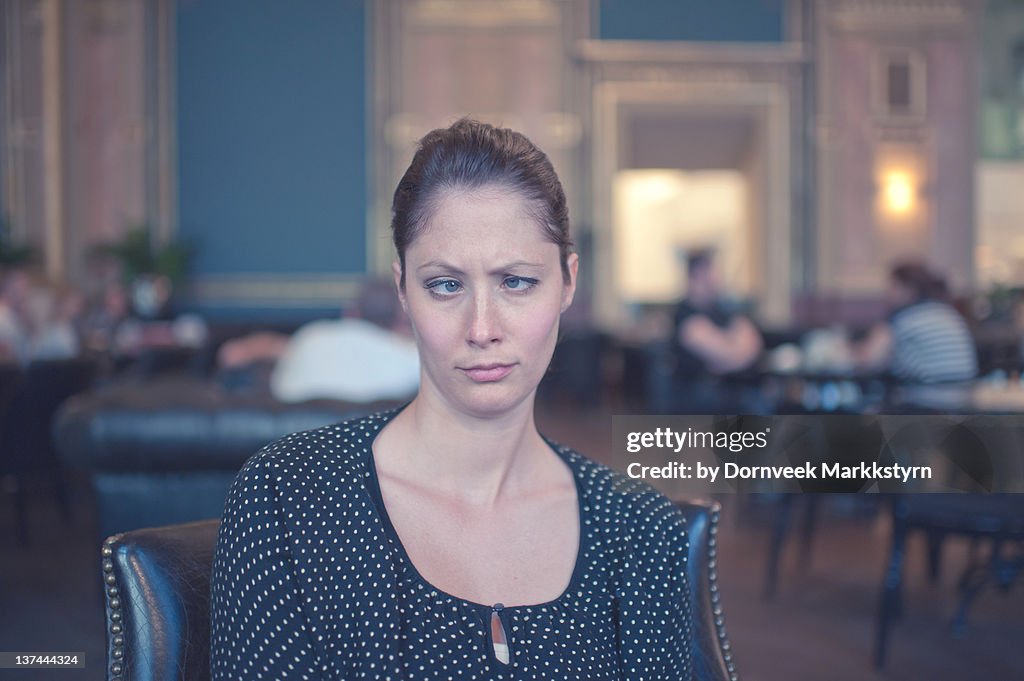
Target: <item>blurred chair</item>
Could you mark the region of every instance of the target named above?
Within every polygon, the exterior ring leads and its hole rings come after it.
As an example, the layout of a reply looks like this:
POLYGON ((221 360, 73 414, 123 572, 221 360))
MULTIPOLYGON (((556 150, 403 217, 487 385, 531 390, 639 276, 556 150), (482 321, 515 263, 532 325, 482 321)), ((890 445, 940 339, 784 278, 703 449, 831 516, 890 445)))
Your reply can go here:
POLYGON ((774 598, 777 592, 779 567, 786 538, 790 532, 795 507, 799 501, 803 504, 803 514, 801 522, 799 547, 801 572, 809 568, 817 525, 819 498, 817 494, 802 495, 790 493, 778 495, 775 511, 773 515, 771 536, 766 566, 764 593, 766 599, 774 598))
MULTIPOLYGON (((993 585, 1007 591, 1024 569, 1024 495, 1016 494, 977 495, 973 494, 919 494, 893 496, 892 513, 892 541, 890 557, 883 581, 879 610, 875 654, 875 667, 880 670, 884 665, 888 650, 888 636, 892 623, 901 615, 902 606, 903 567, 907 537, 912 533, 921 532, 928 538, 931 551, 947 536, 965 537, 974 540, 988 540, 990 547, 988 561, 973 560, 960 582, 960 602, 953 620, 954 631, 963 632, 969 607, 985 587, 993 585), (1018 546, 1016 554, 1007 553, 1006 549, 1014 544, 1018 546)), ((932 558, 931 570, 936 568, 932 558)))
MULTIPOLYGON (((766 561, 764 596, 769 599, 776 595, 778 584, 779 567, 786 539, 791 534, 798 506, 802 506, 803 514, 800 524, 800 568, 805 571, 809 566, 816 532, 821 501, 818 493, 829 493, 826 499, 834 509, 838 505, 844 508, 846 515, 854 514, 865 518, 874 517, 877 495, 859 495, 871 484, 861 479, 841 480, 802 481, 800 487, 803 494, 787 493, 763 496, 762 501, 775 501, 776 506, 766 561)), ((806 426, 806 433, 785 445, 786 461, 795 466, 810 460, 816 469, 824 462, 833 462, 845 465, 856 465, 863 459, 882 455, 883 432, 874 416, 844 414, 827 418, 805 419, 794 418, 785 422, 796 433, 806 426)), ((783 431, 775 434, 785 442, 783 431)))
POLYGON ((12 397, 17 386, 23 378, 23 373, 21 369, 17 364, 11 363, 0 363, 0 414, 3 414, 12 397))
POLYGON ((262 395, 227 393, 217 384, 189 377, 167 378, 140 383, 129 383, 87 393, 68 401, 57 416, 53 435, 65 464, 87 472, 97 501, 99 528, 97 540, 127 530, 188 522, 220 516, 230 485, 245 461, 263 446, 287 434, 323 426, 390 407, 396 403, 356 404, 322 400, 295 404, 282 404, 262 395))
POLYGON ((66 520, 70 514, 63 469, 56 454, 51 435, 52 422, 58 409, 66 399, 89 388, 96 373, 97 366, 94 360, 82 358, 38 361, 31 363, 10 391, 7 407, 0 412, 0 475, 8 474, 13 477, 15 486, 16 526, 18 545, 28 545, 27 505, 26 484, 30 476, 37 474, 48 476, 54 486, 60 508, 66 520))
MULTIPOLYGON (((210 581, 219 522, 213 520, 172 526, 132 531, 110 537, 103 545, 102 567, 106 594, 107 636, 107 681, 205 681, 209 679, 210 581)), ((701 502, 680 503, 689 532, 689 554, 686 561, 693 607, 693 651, 695 678, 699 681, 738 681, 731 650, 725 631, 717 579, 717 539, 720 505, 701 502)))
POLYGON ((139 380, 150 380, 158 376, 170 374, 184 374, 198 376, 204 376, 209 372, 209 368, 204 363, 206 358, 201 349, 186 347, 174 347, 172 348, 148 348, 141 352, 135 360, 130 369, 131 376, 139 380))
MULTIPOLYGON (((24 377, 23 371, 17 363, 0 363, 0 447, 4 443, 2 427, 5 421, 8 407, 20 383, 24 377)), ((17 495, 18 481, 12 477, 8 480, 9 473, 2 450, 0 450, 0 494, 5 493, 5 483, 13 484, 13 492, 17 495)), ((24 540, 24 535, 21 530, 19 523, 18 538, 19 543, 24 540)), ((15 500, 16 508, 20 508, 19 502, 16 495, 15 500)))
POLYGON ((564 397, 569 399, 575 406, 587 408, 599 405, 602 399, 605 357, 610 345, 610 339, 606 334, 591 330, 578 330, 564 334, 556 346, 550 366, 540 386, 541 396, 550 401, 564 397))

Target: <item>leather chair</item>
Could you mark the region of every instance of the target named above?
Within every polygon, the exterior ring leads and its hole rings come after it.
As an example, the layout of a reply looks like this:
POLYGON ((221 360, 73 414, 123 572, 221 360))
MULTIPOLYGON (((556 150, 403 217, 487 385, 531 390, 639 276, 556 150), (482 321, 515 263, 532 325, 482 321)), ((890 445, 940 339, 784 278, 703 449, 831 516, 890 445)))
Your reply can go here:
MULTIPOLYGON (((219 521, 215 520, 126 532, 111 537, 104 542, 102 563, 106 600, 108 681, 205 681, 209 679, 210 597, 210 577, 219 521)), ((689 553, 687 558, 694 615, 695 636, 692 644, 697 681, 737 681, 738 677, 724 624, 720 593, 717 581, 717 538, 720 507, 717 503, 680 502, 690 532, 689 553)))
POLYGON ((33 361, 20 375, 10 369, 0 371, 0 477, 10 474, 15 482, 15 500, 17 541, 19 546, 28 546, 31 533, 28 524, 28 504, 31 493, 28 484, 33 477, 47 477, 52 484, 60 510, 65 521, 70 520, 70 510, 63 468, 52 441, 51 428, 57 411, 67 399, 88 389, 92 383, 97 371, 97 362, 89 357, 33 361))
POLYGON ((102 549, 102 566, 104 583, 107 637, 107 679, 111 681, 199 681, 209 679, 210 597, 210 579, 219 521, 210 520, 127 532, 107 538, 102 549))
POLYGON ((232 394, 213 383, 190 378, 162 380, 111 386, 70 399, 59 411, 54 427, 54 440, 65 464, 87 472, 97 500, 100 532, 97 541, 121 531, 196 521, 221 515, 230 484, 246 460, 264 445, 288 434, 318 427, 397 405, 393 403, 358 404, 321 400, 292 404, 280 403, 264 395, 232 394))

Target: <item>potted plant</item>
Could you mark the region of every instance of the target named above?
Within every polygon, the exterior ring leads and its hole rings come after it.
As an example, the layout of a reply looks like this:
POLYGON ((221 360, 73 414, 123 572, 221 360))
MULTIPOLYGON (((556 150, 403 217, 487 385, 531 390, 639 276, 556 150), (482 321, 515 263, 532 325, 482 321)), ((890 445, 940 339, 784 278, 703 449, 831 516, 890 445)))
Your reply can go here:
POLYGON ((187 272, 194 250, 190 244, 174 241, 157 246, 153 244, 149 228, 143 225, 129 230, 120 241, 100 245, 98 249, 101 254, 114 258, 120 266, 121 273, 137 313, 144 318, 155 318, 168 308, 175 289, 181 285, 187 272))

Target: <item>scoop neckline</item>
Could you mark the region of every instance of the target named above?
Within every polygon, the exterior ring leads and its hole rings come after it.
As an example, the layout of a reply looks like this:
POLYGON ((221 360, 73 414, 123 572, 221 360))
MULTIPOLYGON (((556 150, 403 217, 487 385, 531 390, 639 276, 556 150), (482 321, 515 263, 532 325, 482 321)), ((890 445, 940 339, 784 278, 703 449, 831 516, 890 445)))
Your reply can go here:
POLYGON ((542 434, 542 439, 569 469, 576 490, 578 519, 578 544, 573 569, 568 584, 560 594, 551 600, 534 604, 508 605, 498 602, 491 604, 480 603, 451 593, 435 585, 424 577, 409 555, 387 511, 380 486, 373 449, 373 443, 385 425, 410 404, 406 404, 380 415, 366 442, 365 462, 369 479, 369 494, 389 538, 416 581, 425 588, 446 598, 475 608, 489 611, 500 604, 504 611, 531 611, 555 606, 578 591, 585 567, 585 554, 589 547, 585 546, 585 510, 584 491, 575 467, 569 457, 562 448, 542 434))

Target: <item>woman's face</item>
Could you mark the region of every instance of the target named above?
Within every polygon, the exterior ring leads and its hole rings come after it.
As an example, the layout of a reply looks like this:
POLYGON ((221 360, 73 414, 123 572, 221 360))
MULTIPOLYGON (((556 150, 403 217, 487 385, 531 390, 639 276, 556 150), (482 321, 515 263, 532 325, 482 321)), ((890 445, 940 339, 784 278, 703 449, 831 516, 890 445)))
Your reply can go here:
MULTIPOLYGON (((486 187, 474 190, 455 191, 442 195, 428 224, 405 250, 405 289, 399 293, 414 330, 421 359, 421 394, 428 391, 462 412, 480 416, 497 416, 531 399, 548 366, 556 342, 560 314, 571 303, 575 289, 577 256, 569 256, 570 282, 564 282, 558 246, 546 239, 521 196, 500 187, 486 187)), ((396 284, 402 274, 397 262, 395 268, 396 284)))

